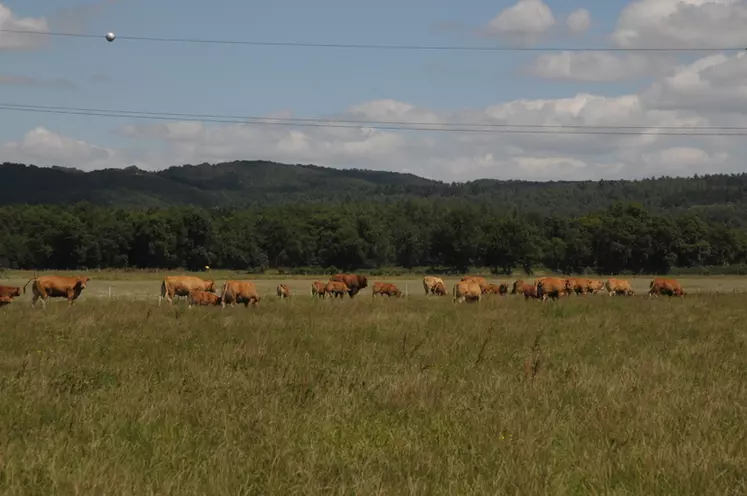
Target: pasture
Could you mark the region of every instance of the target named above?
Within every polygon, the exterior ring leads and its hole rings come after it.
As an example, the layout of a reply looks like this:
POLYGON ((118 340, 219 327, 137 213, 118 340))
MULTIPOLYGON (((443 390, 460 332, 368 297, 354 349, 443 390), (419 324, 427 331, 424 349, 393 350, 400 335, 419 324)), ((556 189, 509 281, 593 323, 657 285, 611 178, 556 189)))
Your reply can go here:
MULTIPOLYGON (((678 278, 689 293, 685 299, 594 296, 565 298, 544 304, 513 296, 490 296, 478 304, 453 305, 450 297, 424 297, 420 278, 368 278, 409 287, 410 299, 371 299, 370 286, 354 299, 317 301, 308 296, 311 279, 283 279, 297 295, 284 302, 273 296, 278 280, 231 276, 255 281, 265 297, 258 308, 186 308, 185 302, 157 307, 160 278, 96 277, 92 281, 71 309, 64 300, 50 300, 46 310, 31 308, 29 292, 0 310, 0 443, 0 491, 4 494, 592 494, 745 494, 747 490, 747 299, 746 278, 678 278)), ((645 295, 650 278, 629 278, 638 295, 645 295)), ((0 284, 25 284, 30 274, 13 273, 0 284)), ((449 291, 456 278, 446 280, 449 291)))

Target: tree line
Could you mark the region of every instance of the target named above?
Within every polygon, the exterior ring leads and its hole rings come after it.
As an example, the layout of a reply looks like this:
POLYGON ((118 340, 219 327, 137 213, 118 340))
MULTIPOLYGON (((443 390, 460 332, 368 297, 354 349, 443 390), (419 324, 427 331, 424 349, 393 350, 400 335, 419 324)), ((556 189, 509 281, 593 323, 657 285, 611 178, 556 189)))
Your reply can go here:
POLYGON ((747 231, 721 222, 709 222, 693 214, 655 215, 636 204, 618 203, 606 209, 576 217, 529 215, 493 208, 486 204, 449 206, 430 200, 406 200, 392 204, 292 205, 245 209, 178 207, 139 210, 102 207, 86 203, 63 206, 0 206, 0 267, 19 269, 147 268, 200 270, 203 266, 257 272, 273 269, 313 273, 328 270, 415 270, 419 268, 442 273, 459 273, 481 266, 501 275, 519 271, 530 274, 541 266, 565 274, 591 272, 602 274, 667 274, 676 269, 715 267, 724 272, 742 272, 747 258, 747 231))

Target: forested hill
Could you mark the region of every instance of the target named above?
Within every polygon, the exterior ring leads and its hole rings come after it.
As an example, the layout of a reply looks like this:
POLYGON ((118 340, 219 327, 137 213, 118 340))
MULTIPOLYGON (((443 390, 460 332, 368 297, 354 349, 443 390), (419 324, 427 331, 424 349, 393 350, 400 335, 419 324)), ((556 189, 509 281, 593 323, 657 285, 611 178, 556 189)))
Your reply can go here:
POLYGON ((104 206, 133 207, 161 207, 187 204, 206 207, 248 207, 266 205, 373 200, 383 202, 414 198, 428 198, 445 200, 451 203, 488 203, 494 208, 516 209, 522 212, 574 216, 606 208, 620 201, 638 203, 652 212, 682 213, 686 210, 716 221, 745 218, 747 211, 747 174, 698 176, 689 178, 661 178, 636 181, 589 181, 543 182, 480 180, 463 183, 446 183, 401 173, 352 169, 345 170, 309 165, 292 165, 261 161, 238 161, 225 163, 176 166, 157 172, 147 172, 134 167, 86 172, 71 168, 49 167, 5 163, 0 166, 0 204, 67 204, 85 201, 104 206))

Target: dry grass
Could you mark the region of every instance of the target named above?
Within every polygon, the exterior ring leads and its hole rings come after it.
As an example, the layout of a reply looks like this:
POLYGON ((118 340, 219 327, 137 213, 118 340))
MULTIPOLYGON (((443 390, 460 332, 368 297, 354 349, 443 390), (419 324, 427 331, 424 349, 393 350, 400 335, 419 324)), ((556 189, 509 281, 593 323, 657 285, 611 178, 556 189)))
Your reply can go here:
POLYGON ((493 297, 478 304, 452 305, 450 298, 373 300, 368 290, 355 300, 315 301, 303 294, 286 302, 270 297, 256 309, 167 307, 123 298, 109 301, 83 296, 71 310, 63 300, 32 310, 26 296, 0 311, 0 491, 4 494, 494 494, 745 494, 747 490, 747 327, 747 307, 741 294, 694 295, 684 300, 594 296, 543 304, 514 297, 493 297))

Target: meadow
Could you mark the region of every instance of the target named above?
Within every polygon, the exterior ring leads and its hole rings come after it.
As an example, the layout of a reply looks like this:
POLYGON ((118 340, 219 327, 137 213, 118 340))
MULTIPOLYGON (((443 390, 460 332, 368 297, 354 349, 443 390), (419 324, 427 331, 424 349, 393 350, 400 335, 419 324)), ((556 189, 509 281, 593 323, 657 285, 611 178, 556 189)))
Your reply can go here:
MULTIPOLYGON (((369 278, 409 286, 409 299, 371 299, 369 288, 354 299, 316 301, 307 294, 311 279, 284 279, 297 294, 285 302, 273 296, 278 280, 221 274, 219 278, 254 279, 266 297, 258 308, 186 308, 185 303, 157 306, 160 276, 90 275, 94 278, 72 309, 63 300, 51 301, 46 310, 31 308, 29 292, 0 311, 0 491, 4 494, 430 494, 747 494, 747 311, 745 278, 678 278, 689 293, 685 299, 595 296, 566 298, 544 304, 513 296, 492 296, 477 304, 454 305, 449 297, 423 297, 420 278, 369 278)), ((645 295, 650 278, 630 278, 638 294, 645 295)), ((0 284, 24 284, 30 274, 13 273, 0 284)))

